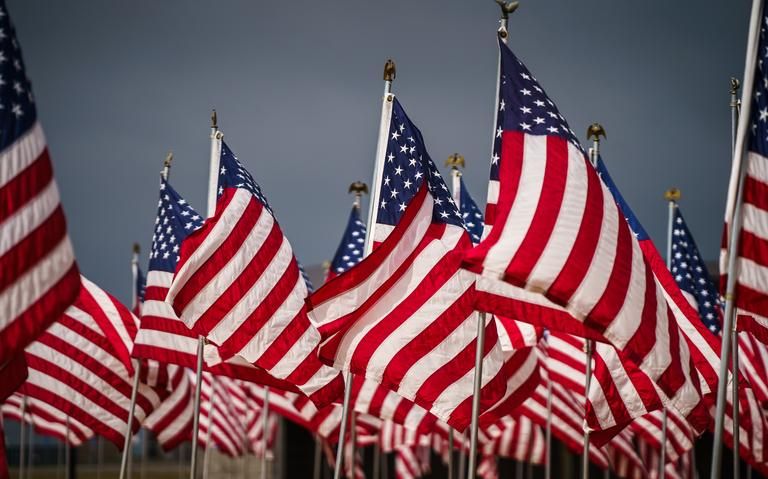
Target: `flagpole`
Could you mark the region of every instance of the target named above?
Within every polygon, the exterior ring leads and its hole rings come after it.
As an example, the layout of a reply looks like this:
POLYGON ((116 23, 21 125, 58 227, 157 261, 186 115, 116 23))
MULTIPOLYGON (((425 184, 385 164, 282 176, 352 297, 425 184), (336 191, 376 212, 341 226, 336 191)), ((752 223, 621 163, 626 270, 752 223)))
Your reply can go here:
POLYGON ((27 406, 27 395, 22 396, 21 412, 19 446, 19 478, 22 479, 25 477, 26 455, 26 425, 25 418, 27 406))
MULTIPOLYGON (((126 425, 119 478, 124 479, 127 477, 130 460, 130 448, 133 435, 132 430, 134 413, 135 413, 136 400, 140 377, 140 366, 137 361, 134 365, 134 373, 130 403, 126 425)), ((132 282, 132 308, 135 312, 138 306, 138 302, 137 298, 138 292, 137 288, 138 270, 138 266, 140 247, 138 243, 134 243, 131 262, 132 282)))
POLYGON ((65 479, 71 479, 71 448, 69 439, 70 431, 70 418, 67 414, 65 422, 65 429, 66 433, 65 435, 66 439, 65 444, 65 479))
MULTIPOLYGON (((604 127, 598 123, 594 123, 588 127, 587 133, 587 137, 593 141, 593 145, 589 152, 589 160, 593 167, 596 166, 599 156, 600 138, 606 136, 604 127)), ((586 368, 585 375, 585 412, 586 410, 586 402, 588 400, 592 377, 592 362, 594 345, 592 340, 586 338, 584 347, 586 368)), ((590 438, 590 431, 585 419, 583 425, 584 433, 582 459, 582 479, 587 479, 589 476, 589 460, 590 438)))
MULTIPOLYGON (((384 67, 383 79, 385 83, 376 153, 372 186, 371 201, 369 205, 368 221, 366 225, 368 229, 364 246, 364 256, 368 255, 373 249, 373 242, 375 222, 375 216, 380 195, 381 183, 381 173, 385 156, 392 112, 392 107, 394 96, 391 92, 396 73, 395 63, 389 58, 384 67)), ((334 472, 334 479, 340 479, 343 468, 343 453, 348 413, 351 400, 352 378, 352 373, 347 371, 345 375, 345 390, 339 436, 336 454, 336 466, 334 472)))
MULTIPOLYGON (((477 445, 478 439, 478 425, 480 410, 480 397, 482 382, 482 362, 484 355, 485 329, 486 323, 486 313, 482 312, 478 314, 475 366, 470 430, 470 447, 468 459, 467 478, 476 478, 477 445)), ((519 5, 518 1, 508 2, 501 0, 496 0, 501 10, 501 14, 497 34, 506 44, 508 35, 508 20, 509 14, 515 11, 519 5)), ((497 78, 496 93, 494 101, 494 126, 497 122, 500 67, 500 55, 497 66, 497 78)), ((494 141, 492 136, 492 146, 494 141)))
MULTIPOLYGON (((667 269, 671 272, 672 264, 672 247, 674 227, 674 217, 678 202, 681 196, 680 190, 676 188, 671 188, 665 192, 665 198, 668 202, 668 230, 667 239, 666 262, 667 269)), ((664 479, 666 473, 665 462, 666 462, 667 430, 667 424, 668 416, 667 409, 665 406, 662 411, 662 435, 660 445, 660 455, 659 478, 664 479)))
POLYGON ((264 403, 262 413, 263 421, 262 425, 263 429, 263 435, 262 439, 263 445, 263 450, 260 475, 261 479, 266 479, 267 459, 267 438, 268 434, 269 398, 270 391, 268 387, 264 387, 264 403))
MULTIPOLYGON (((741 211, 745 171, 744 164, 746 138, 752 101, 751 96, 753 89, 754 77, 762 11, 762 0, 753 0, 751 13, 748 42, 745 62, 744 85, 741 94, 741 108, 733 154, 732 166, 736 168, 736 192, 734 205, 729 205, 729 213, 733 213, 729 219, 727 281, 725 299, 726 303, 723 328, 720 371, 717 394, 713 448, 713 457, 710 474, 711 479, 718 479, 721 475, 723 435, 725 413, 728 366, 732 335, 729 333, 734 330, 735 316, 734 293, 737 274, 737 261, 742 219, 741 211)), ((738 443, 734 447, 738 452, 738 443)))
POLYGON ((460 440, 458 449, 459 453, 458 471, 457 475, 458 479, 463 479, 466 471, 466 460, 467 456, 464 451, 465 437, 465 431, 459 432, 459 438, 460 440))
MULTIPOLYGON (((462 174, 460 168, 465 167, 465 160, 463 156, 455 153, 448 157, 445 164, 451 168, 452 182, 452 197, 457 207, 462 214, 460 197, 461 193, 461 178, 462 174)), ((448 479, 453 479, 454 475, 453 458, 453 449, 454 443, 453 432, 453 428, 449 428, 449 444, 448 467, 448 479)), ((459 475, 461 476, 464 473, 460 471, 459 475)))
MULTIPOLYGON (((737 321, 735 317, 731 333, 732 349, 732 423, 734 451, 733 458, 733 474, 736 478, 740 477, 739 473, 740 463, 740 407, 738 391, 739 383, 739 349, 737 325, 737 321)), ((732 144, 732 150, 735 149, 735 144, 740 111, 740 103, 738 97, 738 92, 740 84, 736 78, 731 78, 730 85, 731 128, 732 144)))
POLYGON ((546 402, 547 411, 545 435, 546 444, 545 471, 545 479, 551 479, 551 457, 552 435, 552 382, 548 374, 547 383, 547 404, 546 402))
MULTIPOLYGON (((211 141, 209 163, 209 181, 207 203, 207 217, 214 217, 217 197, 218 175, 221 146, 221 142, 223 135, 219 130, 217 124, 217 112, 213 110, 211 116, 211 133, 210 137, 211 141)), ((198 340, 196 363, 196 380, 193 405, 193 424, 190 469, 190 479, 196 479, 197 473, 198 440, 201 390, 202 386, 203 357, 204 353, 205 338, 199 335, 198 340)))
POLYGON ((314 464, 313 465, 313 479, 321 479, 322 459, 322 446, 319 438, 316 434, 315 439, 314 464))

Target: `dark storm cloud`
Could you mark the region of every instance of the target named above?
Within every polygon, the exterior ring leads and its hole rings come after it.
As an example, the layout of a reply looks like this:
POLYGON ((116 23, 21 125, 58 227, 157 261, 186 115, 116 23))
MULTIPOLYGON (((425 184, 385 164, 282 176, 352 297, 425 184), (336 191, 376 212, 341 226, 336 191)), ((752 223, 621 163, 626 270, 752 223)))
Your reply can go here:
MULTIPOLYGON (((130 244, 136 240, 148 249, 157 198, 158 173, 167 150, 176 155, 170 181, 202 212, 205 205, 210 107, 216 107, 228 143, 262 185, 300 259, 307 264, 319 263, 334 254, 351 202, 346 186, 355 179, 370 180, 378 123, 382 64, 391 55, 399 65, 395 90, 413 120, 421 127, 433 158, 440 161, 456 150, 467 156, 467 185, 479 202, 484 199, 490 143, 496 64, 495 35, 498 9, 491 0, 278 2, 274 1, 138 1, 124 2, 13 0, 9 4, 33 84, 81 268, 93 280, 127 300, 130 289, 130 244)), ((590 122, 601 121, 609 134, 602 151, 616 182, 662 251, 666 224, 663 190, 674 184, 683 190, 682 208, 706 257, 717 256, 729 165, 728 79, 742 74, 749 6, 748 1, 718 2, 526 0, 511 19, 510 45, 538 78, 580 136, 590 122)))

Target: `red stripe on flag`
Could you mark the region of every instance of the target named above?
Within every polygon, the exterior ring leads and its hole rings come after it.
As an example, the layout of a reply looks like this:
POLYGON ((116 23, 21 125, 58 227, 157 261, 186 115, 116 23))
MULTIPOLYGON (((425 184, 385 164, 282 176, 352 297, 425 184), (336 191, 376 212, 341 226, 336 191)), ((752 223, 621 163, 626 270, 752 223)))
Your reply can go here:
POLYGON ((11 216, 40 194, 50 183, 53 179, 53 172, 51 163, 47 148, 46 147, 37 159, 0 188, 0 223, 4 222, 11 216))

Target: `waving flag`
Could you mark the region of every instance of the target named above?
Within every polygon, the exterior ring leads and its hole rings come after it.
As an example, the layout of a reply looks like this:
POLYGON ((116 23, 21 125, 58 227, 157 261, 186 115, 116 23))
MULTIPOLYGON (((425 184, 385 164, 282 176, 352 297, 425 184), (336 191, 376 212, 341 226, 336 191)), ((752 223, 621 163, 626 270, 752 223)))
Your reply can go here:
POLYGON ((216 215, 184 240, 175 275, 166 299, 180 318, 191 329, 217 345, 224 359, 237 355, 265 370, 271 375, 295 385, 303 392, 320 403, 332 402, 339 394, 344 385, 338 372, 320 363, 315 354, 320 337, 307 316, 305 303, 307 288, 289 243, 283 234, 260 188, 226 145, 222 142, 216 215))
POLYGON ((78 446, 94 436, 94 431, 72 418, 67 419, 67 414, 45 402, 31 397, 26 397, 19 393, 14 393, 2 406, 1 410, 4 418, 11 418, 21 422, 23 421, 33 426, 36 434, 55 438, 62 442, 67 441, 73 446, 78 446))
MULTIPOLYGON (((762 54, 768 47, 768 39, 763 22, 757 48, 758 56, 754 76, 754 90, 746 97, 752 102, 746 141, 746 156, 743 189, 743 204, 741 209, 742 225, 737 252, 736 277, 734 300, 739 313, 738 326, 740 330, 748 330, 759 340, 768 343, 768 202, 766 193, 768 189, 768 67, 763 60, 762 54)), ((728 269, 729 228, 736 210, 737 191, 742 165, 738 162, 733 162, 725 215, 725 225, 720 260, 721 284, 723 294, 728 274, 733 274, 728 269)))
MULTIPOLYGON (((311 313, 324 338, 319 354, 328 363, 379 383, 421 406, 458 429, 469 425, 476 339, 477 317, 473 310, 474 275, 459 268, 462 251, 472 245, 455 202, 427 152, 420 132, 412 123, 397 100, 393 98, 388 142, 382 175, 380 196, 373 234, 378 247, 358 265, 327 283, 310 297, 311 313)), ((487 323, 483 368, 482 408, 488 410, 500 401, 506 407, 520 400, 516 394, 536 370, 536 361, 521 361, 505 370, 505 354, 498 345, 498 334, 492 321, 487 323), (506 382, 513 375, 517 382, 506 382)))
MULTIPOLYGON (((126 431, 134 371, 129 355, 136 332, 138 320, 129 310, 110 295, 83 277, 82 287, 76 301, 51 327, 26 349, 26 359, 30 374, 23 388, 25 394, 53 406, 119 446, 123 444, 126 431)), ((144 419, 161 401, 165 393, 140 382, 132 427, 135 433, 144 419)))
POLYGON ((621 352, 623 359, 633 361, 654 381, 686 416, 700 405, 698 381, 690 365, 688 347, 674 318, 675 305, 670 305, 649 261, 645 256, 617 204, 588 161, 567 123, 533 76, 504 44, 500 42, 501 68, 498 123, 489 189, 484 240, 466 255, 466 266, 484 277, 486 281, 478 281, 478 288, 497 296, 486 301, 479 295, 478 306, 520 320, 536 322, 551 329, 607 340, 621 352), (527 302, 515 311, 502 307, 504 302, 519 303, 520 288, 527 293, 527 302))
MULTIPOLYGON (((149 257, 149 269, 141 309, 142 313, 140 326, 132 352, 133 357, 195 368, 198 343, 198 335, 192 331, 178 318, 170 305, 164 301, 171 284, 180 253, 180 243, 203 224, 203 219, 173 187, 165 178, 161 178, 160 195, 149 257)), ((216 346, 209 343, 204 346, 204 369, 215 374, 238 378, 286 390, 297 390, 293 385, 273 377, 237 356, 223 362, 216 346)))
POLYGON ((3 374, 2 366, 21 351, 63 313, 76 298, 80 285, 80 279, 72 247, 67 232, 66 223, 43 131, 38 119, 30 82, 25 73, 20 49, 4 1, 0 5, 0 59, 0 76, 3 80, 0 89, 0 309, 0 378, 3 374))
POLYGON ((366 228, 361 219, 360 212, 360 205, 354 204, 351 211, 341 242, 334 256, 327 276, 327 280, 331 279, 355 265, 361 261, 363 257, 363 251, 366 234, 366 228))

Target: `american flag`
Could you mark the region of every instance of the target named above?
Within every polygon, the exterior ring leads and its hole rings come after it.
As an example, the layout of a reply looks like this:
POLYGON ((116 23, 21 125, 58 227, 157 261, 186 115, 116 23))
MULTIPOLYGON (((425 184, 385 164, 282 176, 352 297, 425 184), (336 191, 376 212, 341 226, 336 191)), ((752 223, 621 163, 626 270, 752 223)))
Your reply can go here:
POLYGON ((492 162, 484 240, 466 255, 466 266, 484 277, 486 282, 478 281, 478 288, 496 295, 495 301, 478 301, 478 305, 505 316, 525 320, 532 316, 504 307, 504 300, 520 303, 520 289, 527 290, 529 310, 537 306, 541 311, 537 318, 542 326, 576 334, 595 333, 619 349, 624 358, 640 366, 686 416, 701 405, 697 374, 690 366, 688 345, 683 338, 663 289, 617 204, 590 164, 567 123, 533 76, 504 43, 500 42, 501 70, 497 135, 492 162))
POLYGON ((363 252, 366 234, 366 228, 361 219, 360 210, 360 206, 356 203, 352 208, 341 242, 333 258, 328 272, 327 279, 329 280, 347 270, 361 261, 363 257, 363 252))
POLYGON ((146 290, 146 279, 140 267, 136 266, 135 291, 135 296, 132 301, 132 306, 131 310, 135 315, 140 316, 141 314, 141 308, 145 298, 146 290))
POLYGON ((744 93, 751 104, 746 143, 746 159, 743 166, 737 160, 732 166, 725 216, 725 226, 720 259, 721 287, 726 284, 727 275, 735 273, 728 270, 729 227, 735 213, 738 185, 742 167, 746 168, 744 174, 742 206, 741 210, 742 224, 737 252, 736 281, 734 294, 735 306, 739 309, 738 326, 740 330, 748 330, 760 340, 768 344, 768 241, 768 203, 765 198, 768 187, 768 65, 764 61, 763 55, 768 47, 767 19, 763 16, 761 20, 753 91, 744 93))
POLYGON ((191 439, 193 420, 193 381, 187 373, 187 369, 183 367, 174 367, 169 382, 172 390, 168 396, 145 420, 142 427, 154 433, 158 443, 165 452, 170 451, 185 441, 191 439))
MULTIPOLYGON (((473 305, 474 275, 460 269, 461 251, 471 245, 456 204, 425 148, 422 136, 395 98, 390 96, 391 111, 375 225, 370 233, 379 246, 359 264, 326 284, 310 297, 311 313, 325 340, 319 354, 330 364, 377 382, 426 409, 460 430, 469 424, 477 323, 473 305)), ((493 321, 488 321, 486 329, 486 346, 483 364, 483 410, 504 399, 515 400, 514 387, 522 388, 536 367, 536 360, 521 362, 516 384, 507 384, 509 369, 505 369, 505 354, 498 345, 498 337, 493 321)))
MULTIPOLYGON (((0 93, 0 239, 0 338, 0 365, 4 365, 47 328, 76 298, 81 284, 72 246, 67 233, 66 223, 43 131, 38 119, 30 82, 25 73, 20 49, 4 0, 0 4, 0 93)), ((0 378, 5 374, 0 366, 0 378)))
POLYGON ((454 199, 458 196, 459 202, 459 206, 465 228, 471 237, 473 244, 480 243, 485 225, 483 215, 480 209, 469 193, 462 177, 459 181, 458 194, 454 193, 454 199))
MULTIPOLYGON (((134 369, 129 355, 139 320, 112 296, 87 279, 82 278, 82 287, 76 301, 50 328, 27 347, 25 352, 30 376, 22 388, 25 394, 53 406, 118 446, 122 446, 126 432, 134 369)), ((164 399, 165 393, 140 382, 132 427, 134 434, 144 419, 164 399)))
POLYGON ((705 326, 714 334, 719 334, 721 329, 721 311, 719 295, 716 287, 711 278, 691 233, 684 219, 679 207, 675 204, 673 212, 673 226, 672 230, 670 268, 677 284, 689 300, 697 309, 700 317, 705 326))
POLYGON ((78 446, 94 436, 94 431, 73 418, 68 418, 67 414, 45 402, 19 393, 15 393, 5 401, 0 409, 4 419, 11 418, 20 422, 25 422, 33 426, 36 434, 55 438, 62 442, 67 441, 73 446, 78 446))
POLYGON ((271 375, 294 385, 319 403, 332 401, 341 393, 343 382, 338 372, 320 363, 315 354, 320 337, 307 316, 305 302, 307 288, 289 242, 282 232, 260 188, 226 144, 222 142, 219 168, 218 197, 215 215, 183 242, 182 252, 166 301, 172 305, 179 318, 191 329, 217 345, 224 360, 237 355, 265 370, 271 375))
MULTIPOLYGON (((149 272, 147 276, 140 327, 132 351, 134 357, 195 368, 198 342, 198 336, 179 320, 171 306, 164 301, 179 257, 181 242, 202 225, 203 219, 173 187, 165 177, 160 178, 160 195, 149 257, 149 272)), ((223 362, 215 345, 209 343, 204 346, 204 368, 209 372, 243 379, 284 389, 295 390, 293 386, 270 376, 264 371, 239 358, 234 358, 223 362)))

